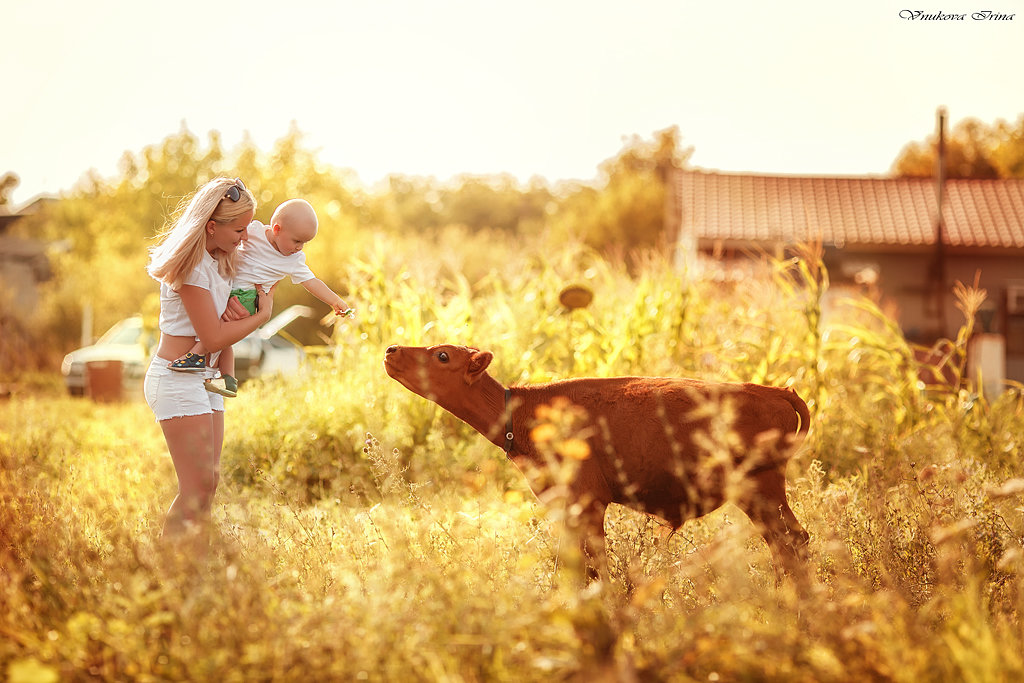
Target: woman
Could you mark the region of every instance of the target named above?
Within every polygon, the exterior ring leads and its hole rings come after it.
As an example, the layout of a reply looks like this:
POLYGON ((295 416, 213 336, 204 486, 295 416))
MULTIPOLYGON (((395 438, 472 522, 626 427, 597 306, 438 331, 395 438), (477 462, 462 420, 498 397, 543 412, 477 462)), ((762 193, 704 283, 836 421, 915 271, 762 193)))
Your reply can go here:
POLYGON ((220 351, 243 338, 271 318, 273 303, 273 287, 268 294, 260 289, 258 313, 251 316, 236 301, 229 307, 229 282, 236 269, 236 249, 246 237, 257 203, 240 179, 215 178, 199 188, 176 220, 159 235, 147 269, 150 275, 160 282, 160 340, 144 381, 145 396, 164 434, 178 480, 178 493, 168 511, 163 530, 165 537, 193 528, 197 531, 205 530, 219 478, 219 466, 224 433, 224 398, 205 389, 203 374, 177 373, 168 368, 169 363, 191 349, 197 337, 211 351, 220 351))

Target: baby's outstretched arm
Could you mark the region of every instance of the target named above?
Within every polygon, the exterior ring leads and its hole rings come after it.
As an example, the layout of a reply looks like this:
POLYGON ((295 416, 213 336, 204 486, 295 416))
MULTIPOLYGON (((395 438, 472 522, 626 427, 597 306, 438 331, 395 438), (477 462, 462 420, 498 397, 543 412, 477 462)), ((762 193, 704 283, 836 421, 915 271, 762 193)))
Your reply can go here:
POLYGON ((348 305, 345 301, 318 278, 313 278, 302 283, 304 288, 316 297, 331 307, 336 315, 340 316, 353 315, 354 311, 348 305))

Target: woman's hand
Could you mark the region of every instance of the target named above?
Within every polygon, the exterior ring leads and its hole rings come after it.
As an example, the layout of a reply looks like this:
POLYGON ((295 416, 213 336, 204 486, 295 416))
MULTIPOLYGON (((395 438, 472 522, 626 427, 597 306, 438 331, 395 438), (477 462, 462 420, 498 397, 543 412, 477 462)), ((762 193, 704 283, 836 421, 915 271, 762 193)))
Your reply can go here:
POLYGON ((232 296, 228 301, 227 306, 221 318, 222 321, 228 322, 245 318, 251 315, 248 310, 244 307, 236 297, 232 296))
POLYGON ((264 316, 263 322, 269 321, 273 311, 273 305, 274 293, 278 283, 275 282, 269 289, 269 291, 265 290, 264 286, 257 286, 258 305, 256 315, 260 316, 264 316))

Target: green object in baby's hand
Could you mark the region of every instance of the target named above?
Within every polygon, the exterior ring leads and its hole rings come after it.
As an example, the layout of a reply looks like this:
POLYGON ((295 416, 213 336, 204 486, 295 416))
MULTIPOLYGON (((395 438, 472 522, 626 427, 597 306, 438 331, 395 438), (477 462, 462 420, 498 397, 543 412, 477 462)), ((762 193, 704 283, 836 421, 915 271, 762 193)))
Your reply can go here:
POLYGON ((352 308, 348 308, 339 314, 342 317, 347 317, 351 318, 355 316, 355 310, 352 308))

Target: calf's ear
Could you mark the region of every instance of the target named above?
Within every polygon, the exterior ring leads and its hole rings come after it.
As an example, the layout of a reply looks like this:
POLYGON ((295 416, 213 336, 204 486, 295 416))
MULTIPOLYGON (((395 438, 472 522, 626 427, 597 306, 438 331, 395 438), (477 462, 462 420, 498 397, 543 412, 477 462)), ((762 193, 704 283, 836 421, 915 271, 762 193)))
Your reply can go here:
POLYGON ((486 351, 474 351, 470 357, 465 374, 465 380, 467 384, 473 384, 480 378, 493 359, 493 354, 486 351))

